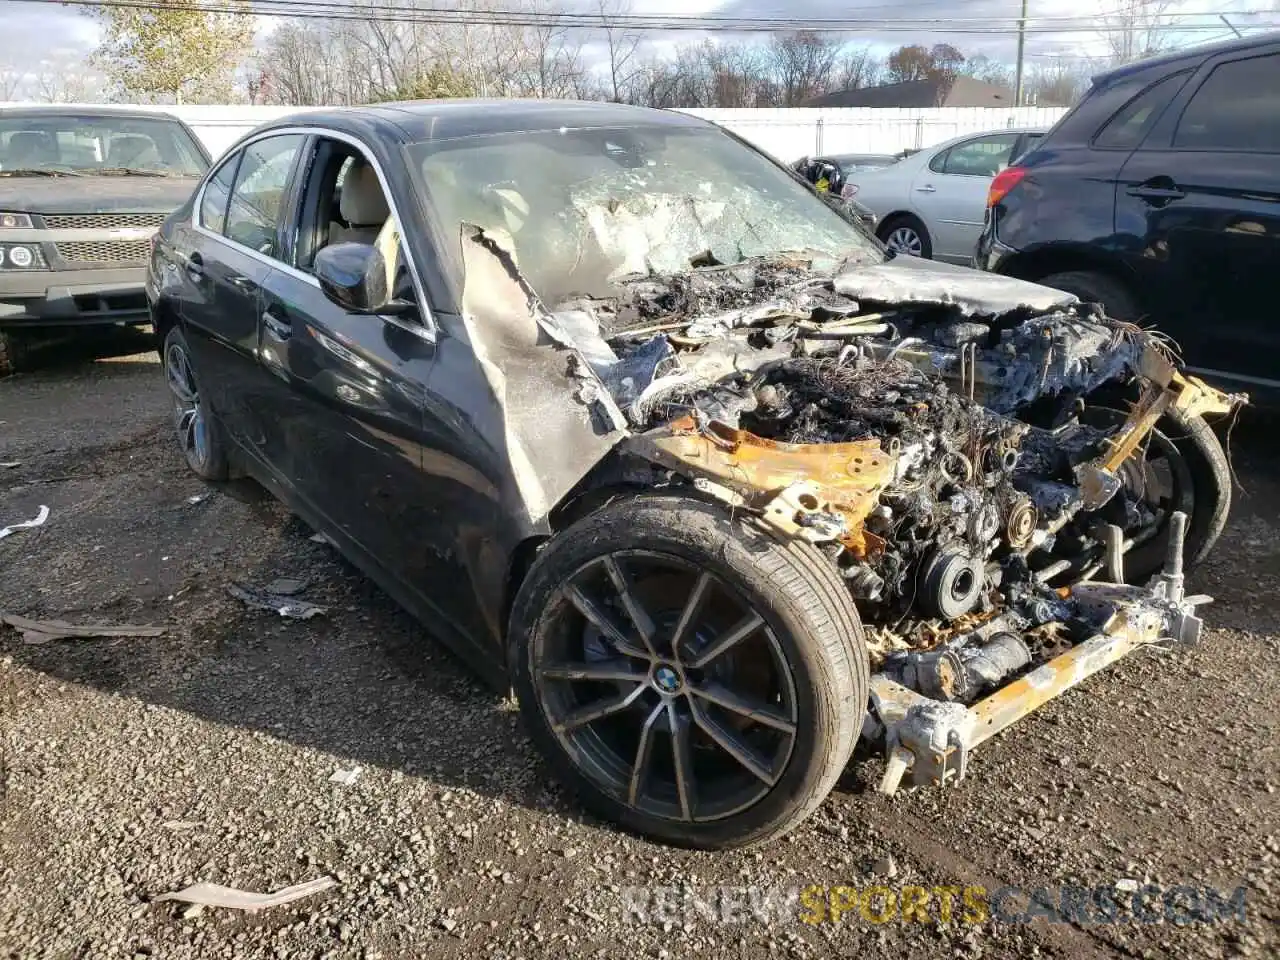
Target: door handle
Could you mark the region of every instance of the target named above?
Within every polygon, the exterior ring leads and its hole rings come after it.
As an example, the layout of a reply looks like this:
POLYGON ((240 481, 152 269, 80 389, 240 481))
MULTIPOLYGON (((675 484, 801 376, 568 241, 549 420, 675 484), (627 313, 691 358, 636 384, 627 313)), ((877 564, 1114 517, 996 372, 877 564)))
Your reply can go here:
POLYGON ((1128 195, 1154 203, 1161 204, 1186 197, 1185 191, 1181 190, 1171 178, 1165 177, 1157 177, 1142 183, 1130 186, 1125 190, 1128 195))
POLYGON ((269 309, 262 314, 262 320, 267 330, 268 334, 278 341, 285 341, 292 335, 292 325, 288 320, 281 317, 269 309))
POLYGON ((927 184, 920 187, 915 188, 917 192, 930 193, 936 192, 936 188, 931 184, 927 184))
POLYGON ((202 280, 204 276, 203 261, 202 256, 197 252, 193 252, 187 259, 186 270, 189 277, 193 282, 198 283, 202 280))

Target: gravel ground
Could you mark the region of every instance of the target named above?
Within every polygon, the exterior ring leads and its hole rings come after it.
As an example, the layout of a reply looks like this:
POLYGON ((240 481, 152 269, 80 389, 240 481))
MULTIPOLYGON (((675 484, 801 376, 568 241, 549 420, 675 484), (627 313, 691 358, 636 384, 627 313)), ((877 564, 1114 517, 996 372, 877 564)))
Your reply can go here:
POLYGON ((977 751, 965 782, 946 793, 918 791, 888 800, 873 793, 880 761, 856 763, 826 805, 789 840, 762 851, 713 855, 663 849, 583 817, 552 780, 522 732, 513 704, 490 693, 378 590, 249 484, 211 491, 187 473, 168 437, 165 393, 153 355, 93 360, 0 381, 0 463, 0 511, 0 526, 52 508, 47 525, 0 541, 0 609, 37 618, 167 624, 163 638, 72 640, 26 646, 14 630, 0 630, 0 952, 11 957, 525 957, 842 956, 872 952, 955 957, 1276 956, 1280 703, 1280 468, 1277 424, 1253 416, 1232 435, 1242 488, 1228 533, 1191 586, 1216 596, 1204 642, 1192 651, 1137 653, 977 751), (740 900, 813 885, 1018 888, 1109 887, 1125 907, 1135 885, 1246 888, 1246 920, 1137 922, 1123 909, 1118 923, 961 921, 874 921, 854 909, 837 923, 765 922, 742 908, 730 915, 716 888, 734 888, 740 900), (337 887, 294 904, 249 914, 154 900, 197 881, 268 891, 329 875, 337 887), (262 585, 280 575, 309 579, 304 596, 330 613, 303 623, 248 609, 225 593, 230 580, 262 585), (686 889, 721 912, 636 910, 638 887, 686 889), (361 772, 349 786, 329 777, 357 766, 361 772))

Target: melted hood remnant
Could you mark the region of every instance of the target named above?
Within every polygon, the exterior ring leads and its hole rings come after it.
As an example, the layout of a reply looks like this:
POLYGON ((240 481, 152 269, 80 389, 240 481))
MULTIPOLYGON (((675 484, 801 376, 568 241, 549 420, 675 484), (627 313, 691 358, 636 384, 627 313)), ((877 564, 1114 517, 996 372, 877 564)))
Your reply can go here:
POLYGON ((989 318, 1014 313, 1043 313, 1078 303, 1077 298, 1070 294, 1009 277, 912 257, 900 257, 888 262, 864 266, 841 272, 833 278, 833 287, 839 294, 862 301, 903 306, 938 306, 952 308, 956 316, 989 318))

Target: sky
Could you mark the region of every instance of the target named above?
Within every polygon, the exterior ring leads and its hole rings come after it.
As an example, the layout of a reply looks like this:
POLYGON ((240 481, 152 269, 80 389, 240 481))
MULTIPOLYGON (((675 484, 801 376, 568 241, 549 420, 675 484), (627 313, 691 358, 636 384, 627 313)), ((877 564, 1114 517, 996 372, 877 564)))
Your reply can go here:
MULTIPOLYGON (((909 4, 887 0, 700 0, 631 0, 633 13, 689 16, 705 14, 744 17, 829 18, 943 18, 955 27, 968 17, 1016 17, 1020 0, 914 0, 909 4)), ((0 0, 0 19, 4 40, 0 50, 0 73, 7 71, 25 74, 28 92, 39 73, 84 70, 84 60, 96 42, 97 24, 77 8, 15 0, 0 0)), ((996 60, 1013 63, 1016 48, 1013 31, 986 31, 955 36, 922 28, 908 32, 867 29, 850 36, 852 42, 872 47, 881 54, 903 44, 949 42, 967 54, 982 53, 996 60)), ((1240 11, 1231 15, 1237 27, 1259 22, 1280 23, 1280 0, 1172 0, 1170 9, 1184 14, 1183 23, 1213 28, 1177 36, 1187 44, 1228 37, 1231 31, 1214 16, 1193 16, 1210 11, 1240 11), (1243 12, 1270 8, 1274 13, 1250 16, 1243 12)), ((1105 41, 1094 33, 1058 34, 1031 31, 1026 45, 1029 64, 1057 58, 1084 59, 1104 53, 1105 41)), ((1028 0, 1031 17, 1096 16, 1120 0, 1028 0)), ((695 39, 698 34, 682 32, 646 35, 657 49, 695 39)), ((587 0, 575 0, 588 9, 595 5, 587 0)))

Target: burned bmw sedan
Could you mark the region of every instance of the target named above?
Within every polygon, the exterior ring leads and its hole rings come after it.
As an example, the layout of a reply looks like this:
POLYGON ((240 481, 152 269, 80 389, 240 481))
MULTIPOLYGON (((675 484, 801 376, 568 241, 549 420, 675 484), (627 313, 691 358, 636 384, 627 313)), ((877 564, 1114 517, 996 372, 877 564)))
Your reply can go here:
POLYGON ((827 795, 860 739, 885 754, 881 790, 959 781, 976 746, 1084 678, 1147 643, 1195 641, 1201 598, 1184 595, 1183 568, 1204 558, 1227 520, 1227 460, 1205 417, 1229 415, 1241 402, 1181 372, 1173 343, 1056 290, 910 258, 893 257, 783 166, 719 129, 686 116, 601 104, 448 101, 305 114, 257 130, 233 149, 159 235, 147 284, 183 455, 201 477, 249 474, 275 493, 499 689, 514 689, 533 741, 589 809, 664 842, 711 848, 765 842, 798 825, 827 795))

